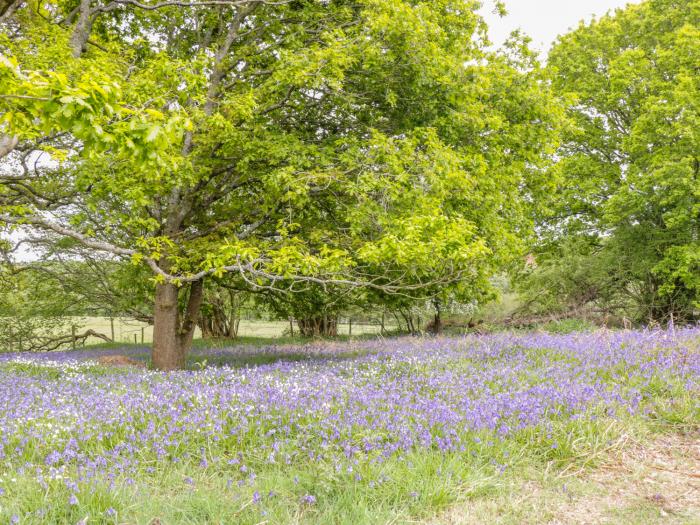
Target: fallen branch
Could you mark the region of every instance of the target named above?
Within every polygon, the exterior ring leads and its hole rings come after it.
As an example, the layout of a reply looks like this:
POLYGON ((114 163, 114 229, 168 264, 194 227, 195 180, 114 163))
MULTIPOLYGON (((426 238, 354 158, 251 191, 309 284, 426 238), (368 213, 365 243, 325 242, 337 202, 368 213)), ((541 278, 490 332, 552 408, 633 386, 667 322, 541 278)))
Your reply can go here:
POLYGON ((107 342, 114 342, 111 338, 104 334, 89 329, 80 334, 72 334, 54 337, 39 337, 20 351, 27 352, 52 351, 57 350, 67 345, 73 345, 77 343, 84 345, 86 340, 90 337, 95 337, 107 342))

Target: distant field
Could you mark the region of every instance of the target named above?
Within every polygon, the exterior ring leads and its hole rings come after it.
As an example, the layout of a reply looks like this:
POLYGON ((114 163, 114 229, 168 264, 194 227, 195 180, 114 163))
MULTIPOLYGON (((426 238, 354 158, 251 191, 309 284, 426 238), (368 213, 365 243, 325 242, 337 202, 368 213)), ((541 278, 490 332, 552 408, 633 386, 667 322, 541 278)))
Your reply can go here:
MULTIPOLYGON (((152 343, 153 326, 138 321, 122 318, 115 318, 113 322, 114 328, 114 340, 118 342, 141 343, 152 343)), ((239 331, 239 335, 245 337, 280 337, 289 331, 289 322, 283 321, 241 320, 239 331)), ((112 327, 109 318, 99 317, 75 318, 76 327, 80 330, 90 329, 112 338, 112 327)), ((380 327, 375 325, 352 323, 352 335, 372 334, 379 333, 380 327)), ((349 325, 345 323, 340 323, 338 329, 340 335, 349 335, 349 325)), ((90 337, 85 343, 89 345, 104 342, 98 338, 90 337)), ((195 338, 201 338, 201 333, 198 328, 195 332, 195 338)), ((294 327, 295 333, 297 329, 296 323, 294 327)), ((388 330, 393 327, 387 325, 388 330)))

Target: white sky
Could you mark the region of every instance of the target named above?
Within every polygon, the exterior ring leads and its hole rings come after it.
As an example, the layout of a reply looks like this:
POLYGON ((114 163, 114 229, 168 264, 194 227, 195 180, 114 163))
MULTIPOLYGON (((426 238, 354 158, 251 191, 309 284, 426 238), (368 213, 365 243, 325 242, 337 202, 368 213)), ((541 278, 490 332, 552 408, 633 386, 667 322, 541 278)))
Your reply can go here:
POLYGON ((581 19, 590 20, 593 15, 599 17, 616 8, 623 7, 629 3, 639 3, 640 0, 504 0, 508 13, 506 17, 502 18, 497 15, 493 14, 493 1, 485 0, 483 12, 489 24, 490 30, 490 38, 496 45, 500 45, 509 35, 512 31, 518 28, 533 39, 532 47, 540 51, 544 56, 558 35, 565 33, 577 26, 581 19))

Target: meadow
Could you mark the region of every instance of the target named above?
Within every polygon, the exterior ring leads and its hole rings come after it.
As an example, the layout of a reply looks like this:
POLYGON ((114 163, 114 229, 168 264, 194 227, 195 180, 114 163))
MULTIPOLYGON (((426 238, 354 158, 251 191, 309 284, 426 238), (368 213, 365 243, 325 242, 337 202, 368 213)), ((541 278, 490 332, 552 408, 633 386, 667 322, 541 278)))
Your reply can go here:
MULTIPOLYGON (((132 344, 153 343, 153 325, 129 318, 115 318, 87 316, 68 318, 78 331, 93 330, 114 339, 115 343, 127 343, 132 344)), ((278 338, 290 335, 289 322, 285 321, 256 319, 241 319, 238 333, 240 337, 257 339, 278 338)), ((381 328, 379 324, 362 323, 355 321, 351 326, 346 322, 338 322, 338 335, 346 335, 378 334, 381 328)), ((86 339, 86 344, 93 345, 102 343, 102 339, 92 336, 86 339)), ((201 332, 198 327, 194 329, 194 339, 201 339, 201 332)), ((386 330, 393 330, 397 327, 392 323, 386 323, 386 330)))
POLYGON ((0 0, 0 524, 135 525, 225 524, 340 525, 700 524, 700 0, 601 0, 594 2, 526 0, 0 0))
MULTIPOLYGON (((514 488, 535 480, 563 498, 568 487, 578 486, 566 473, 590 471, 630 440, 643 443, 659 436, 695 436, 700 422, 700 329, 660 331, 601 331, 560 335, 543 333, 482 335, 453 338, 395 338, 210 349, 195 347, 188 370, 166 373, 147 370, 102 367, 94 359, 116 352, 147 360, 147 350, 135 347, 0 356, 0 523, 328 523, 459 523, 455 508, 486 508, 487 523, 545 523, 558 517, 544 505, 525 508, 507 503, 514 488)), ((619 523, 661 522, 663 509, 646 509, 643 518, 620 517, 619 523)), ((696 523, 692 508, 675 514, 673 523, 696 523)))

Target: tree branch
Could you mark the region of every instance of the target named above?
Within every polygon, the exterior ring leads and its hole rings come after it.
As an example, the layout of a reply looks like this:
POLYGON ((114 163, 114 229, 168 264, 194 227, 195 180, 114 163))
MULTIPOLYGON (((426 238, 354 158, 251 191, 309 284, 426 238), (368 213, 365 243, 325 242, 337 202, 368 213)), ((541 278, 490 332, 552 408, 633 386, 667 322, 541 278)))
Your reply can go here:
POLYGON ((155 10, 170 7, 190 7, 194 8, 198 7, 215 6, 246 7, 253 4, 276 5, 284 5, 289 3, 293 0, 204 0, 196 1, 170 0, 151 4, 140 2, 136 0, 116 0, 98 9, 101 11, 108 11, 113 9, 119 5, 130 5, 145 10, 155 10))
POLYGON ((90 5, 90 0, 80 0, 78 19, 70 38, 70 45, 73 57, 79 58, 85 50, 86 45, 89 38, 94 18, 95 11, 91 10, 90 5))
POLYGON ((29 224, 40 228, 46 230, 52 231, 61 235, 78 241, 86 247, 120 256, 132 256, 136 254, 136 250, 123 248, 106 242, 96 240, 60 224, 41 217, 33 216, 25 216, 17 217, 0 214, 0 222, 19 225, 24 224, 29 224))
MULTIPOLYGON (((434 286, 456 283, 465 278, 466 271, 449 271, 444 277, 408 284, 402 282, 404 275, 383 283, 387 278, 382 276, 367 280, 337 277, 320 277, 294 274, 284 275, 273 274, 258 268, 271 262, 269 260, 260 258, 245 263, 237 257, 234 264, 203 270, 193 274, 172 274, 162 268, 157 261, 149 257, 143 257, 143 259, 155 275, 167 282, 175 282, 180 284, 193 283, 220 272, 237 273, 252 289, 276 291, 285 290, 279 283, 291 283, 286 289, 297 283, 315 284, 324 287, 336 285, 358 288, 368 288, 394 295, 405 295, 409 292, 430 288, 434 286), (262 279, 271 284, 259 284, 256 279, 262 279)), ((42 228, 76 240, 86 247, 120 256, 131 256, 139 254, 136 250, 123 248, 107 242, 92 239, 87 236, 55 222, 39 217, 14 217, 0 214, 0 222, 16 224, 28 224, 42 228)))

